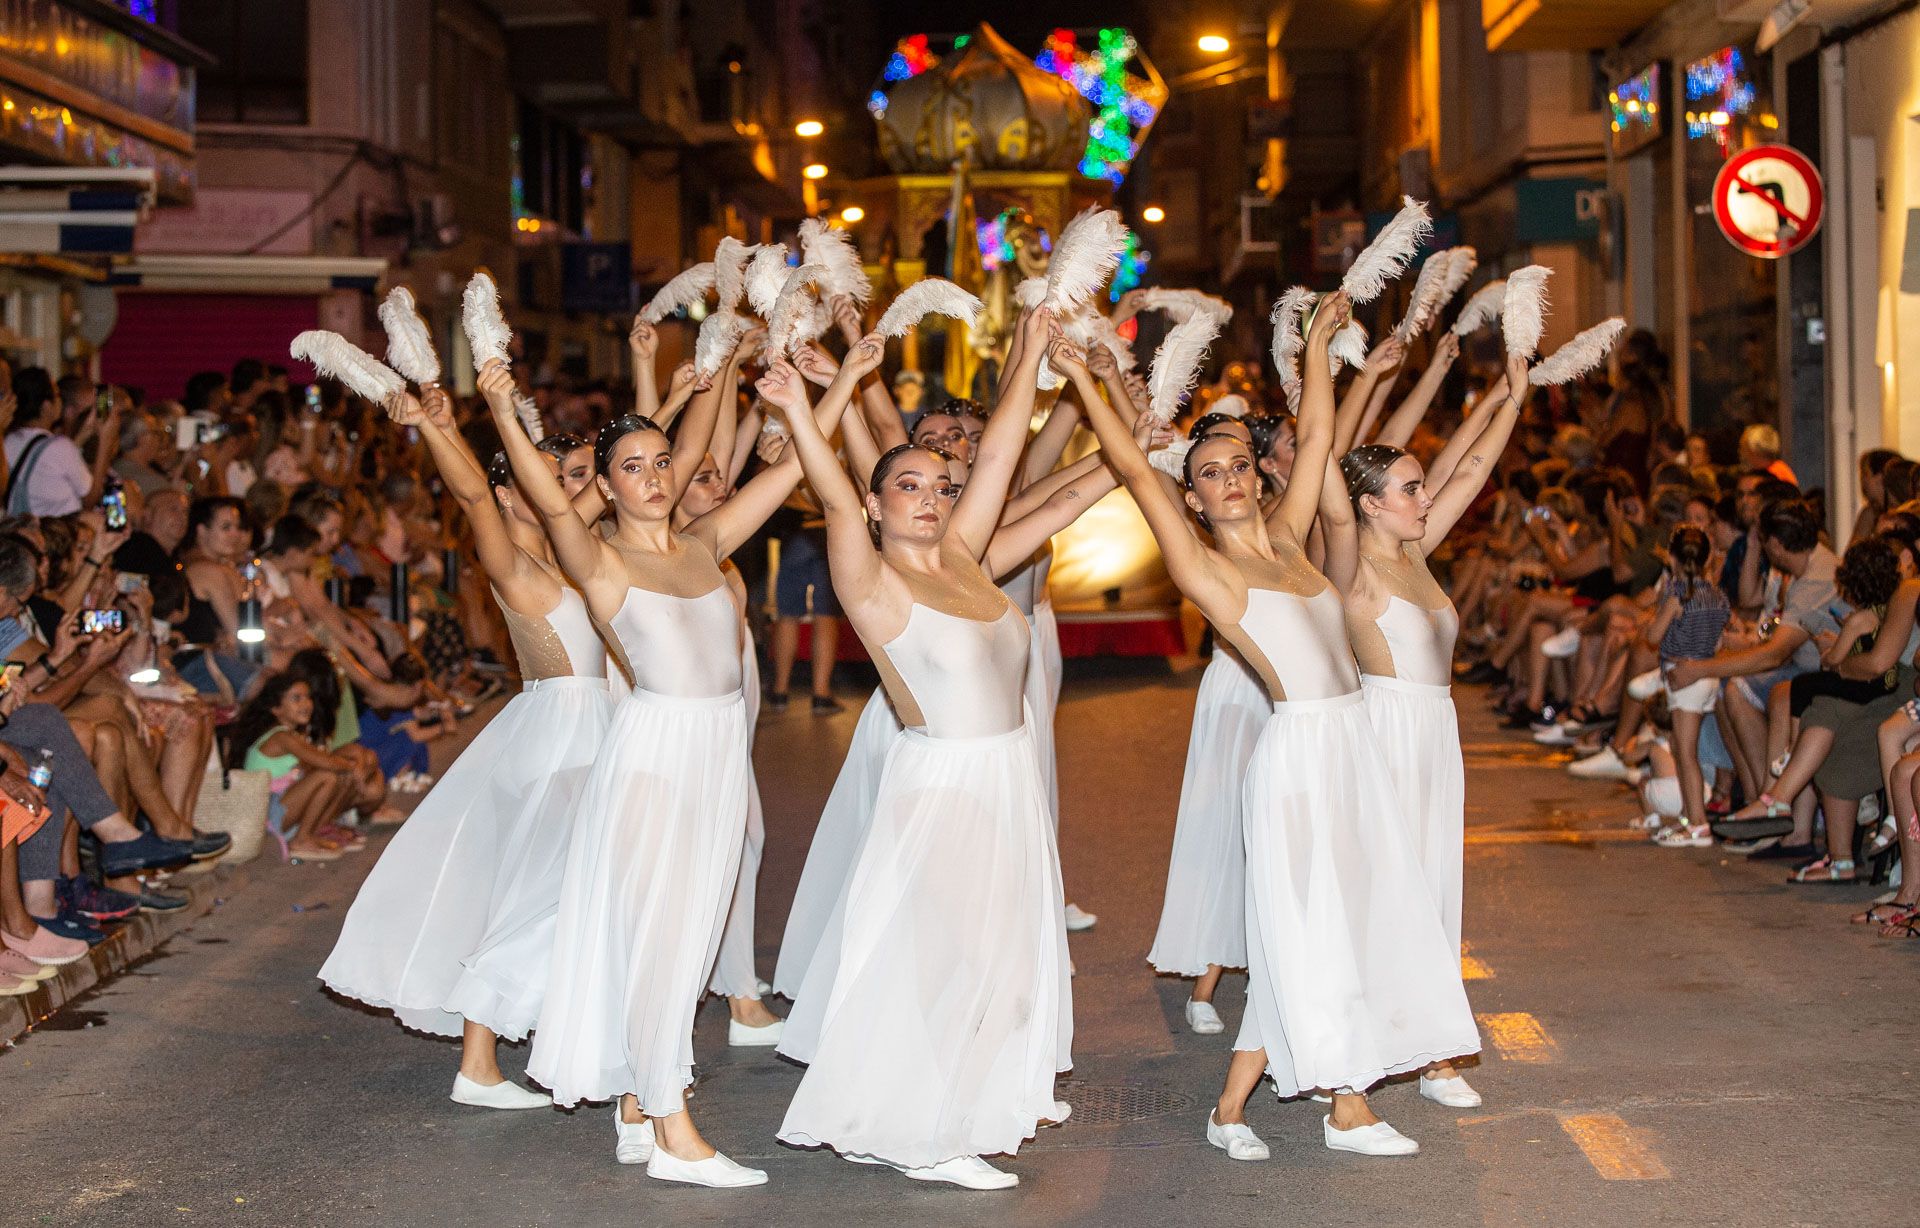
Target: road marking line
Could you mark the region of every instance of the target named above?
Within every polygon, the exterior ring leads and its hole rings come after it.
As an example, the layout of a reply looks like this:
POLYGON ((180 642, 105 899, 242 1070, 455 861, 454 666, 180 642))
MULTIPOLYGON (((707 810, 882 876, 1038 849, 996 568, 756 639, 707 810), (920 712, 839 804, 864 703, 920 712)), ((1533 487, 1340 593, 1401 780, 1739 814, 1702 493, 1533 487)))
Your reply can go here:
POLYGON ((1470 953, 1470 946, 1463 941, 1461 949, 1461 975, 1463 980, 1476 980, 1493 979, 1494 974, 1491 968, 1483 961, 1470 953))
POLYGON ((1477 1017, 1479 1024, 1504 1059, 1513 1061, 1541 1063, 1556 1061, 1558 1056, 1557 1045, 1536 1017, 1526 1012, 1485 1013, 1477 1017))
POLYGON ((1599 1176, 1605 1180, 1632 1181, 1671 1179, 1671 1172, 1655 1153, 1619 1116, 1608 1113, 1560 1115, 1560 1124, 1563 1130, 1579 1147, 1599 1176))

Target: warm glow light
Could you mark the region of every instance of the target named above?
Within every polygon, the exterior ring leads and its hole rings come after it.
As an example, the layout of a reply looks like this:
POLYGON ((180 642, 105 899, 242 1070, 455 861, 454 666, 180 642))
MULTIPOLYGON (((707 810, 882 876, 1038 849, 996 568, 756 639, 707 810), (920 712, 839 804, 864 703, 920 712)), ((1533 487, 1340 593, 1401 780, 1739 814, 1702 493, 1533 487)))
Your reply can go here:
POLYGON ((821 180, 828 174, 828 167, 822 163, 812 163, 804 167, 802 171, 803 176, 810 180, 821 180))
POLYGON ((843 209, 840 214, 840 219, 843 223, 852 224, 860 222, 865 216, 865 210, 856 204, 843 209))
POLYGON ((797 123, 794 130, 797 135, 804 138, 818 137, 824 133, 824 124, 816 119, 806 119, 797 123))
POLYGON ((263 628, 254 628, 242 627, 236 631, 235 635, 237 640, 242 643, 257 643, 264 642, 267 634, 263 628))
POLYGON ((135 685, 151 685, 158 682, 160 678, 160 674, 157 668, 149 666, 133 671, 128 677, 128 681, 135 685))
POLYGON ((1200 37, 1197 42, 1198 49, 1204 53, 1216 55, 1226 53, 1230 48, 1231 44, 1226 37, 1216 34, 1208 34, 1200 37))
POLYGON ((1166 215, 1164 209, 1157 205, 1151 205, 1144 208, 1141 215, 1144 221, 1150 224, 1157 224, 1165 220, 1166 215))

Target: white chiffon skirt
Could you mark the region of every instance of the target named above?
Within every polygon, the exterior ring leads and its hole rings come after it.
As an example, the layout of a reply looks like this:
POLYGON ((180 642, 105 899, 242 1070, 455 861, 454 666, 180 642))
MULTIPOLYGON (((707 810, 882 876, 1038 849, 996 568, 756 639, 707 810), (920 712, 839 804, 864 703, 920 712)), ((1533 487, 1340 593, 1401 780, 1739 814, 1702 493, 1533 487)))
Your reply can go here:
POLYGON ((1396 814, 1399 805, 1359 691, 1336 699, 1277 703, 1249 764, 1242 812, 1247 862, 1248 1005, 1235 1049, 1266 1049, 1269 1071, 1283 1097, 1311 1089, 1366 1088, 1384 1078, 1479 1050, 1477 1030, 1463 991, 1457 947, 1449 947, 1415 853, 1396 814))
POLYGON ((1464 772, 1457 714, 1449 688, 1366 674, 1362 679, 1367 713, 1378 738, 1384 761, 1401 802, 1399 811, 1453 951, 1460 950, 1463 888, 1464 772))
POLYGON ((789 912, 772 982, 775 993, 793 1000, 799 994, 828 924, 840 902, 869 827, 887 755, 902 728, 883 689, 877 687, 860 714, 842 765, 817 824, 789 912))
POLYGON ((1032 725, 1036 756, 1041 770, 1050 817, 1057 834, 1060 814, 1055 735, 1055 722, 1063 675, 1063 663, 1058 634, 1058 624, 1049 600, 1036 601, 1033 612, 1029 617, 1029 659, 1024 692, 1032 725))
POLYGON ((562 1106, 634 1093, 647 1116, 680 1112, 693 1069, 692 1027, 736 882, 750 783, 750 726, 741 693, 706 699, 674 698, 635 689, 620 703, 579 807, 557 921, 550 982, 527 1070, 562 1106))
POLYGON ((1060 872, 1031 734, 1025 729, 982 739, 936 739, 911 731, 900 733, 888 757, 871 827, 850 882, 837 928, 828 935, 786 1024, 779 1052, 809 1065, 778 1134, 787 1143, 871 1156, 905 1167, 922 1167, 961 1156, 1011 1153, 1054 1113, 1054 1076, 1071 1067, 1071 997, 1060 872))
MULTIPOLYGON (((750 764, 749 789, 744 842, 735 886, 708 990, 727 997, 759 999, 760 995, 754 948, 755 907, 758 872, 761 864, 765 839, 764 819, 759 790, 750 764)), ((760 692, 757 654, 751 636, 746 636, 743 654, 743 684, 744 706, 750 722, 755 721, 759 708, 760 692)))
POLYGON ((1249 759, 1274 707, 1263 685, 1235 656, 1217 649, 1203 674, 1196 699, 1161 917, 1148 962, 1159 972, 1196 978, 1212 965, 1243 968, 1246 964, 1245 895, 1245 852, 1241 827, 1242 791, 1249 759))
POLYGON ((604 679, 566 677, 532 682, 500 710, 444 774, 391 839, 348 911, 337 943, 318 974, 329 989, 393 1013, 403 1025, 429 1034, 458 1037, 469 1018, 510 1039, 523 1039, 537 1018, 547 981, 552 929, 576 807, 614 710, 604 679))

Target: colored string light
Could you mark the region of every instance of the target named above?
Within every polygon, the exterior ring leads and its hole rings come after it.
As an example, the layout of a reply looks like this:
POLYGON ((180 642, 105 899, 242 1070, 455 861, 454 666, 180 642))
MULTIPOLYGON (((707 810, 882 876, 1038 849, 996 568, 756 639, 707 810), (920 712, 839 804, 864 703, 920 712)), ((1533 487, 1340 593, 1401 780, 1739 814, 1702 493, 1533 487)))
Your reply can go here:
POLYGON ((1088 129, 1088 142, 1079 164, 1080 174, 1120 185, 1165 100, 1168 92, 1149 68, 1145 77, 1128 71, 1130 61, 1146 68, 1134 36, 1124 28, 1100 28, 1093 47, 1082 46, 1075 31, 1063 28, 1054 30, 1034 62, 1042 69, 1067 81, 1096 108, 1088 129))
POLYGON ((1150 253, 1143 248, 1138 235, 1129 230, 1119 263, 1109 288, 1109 300, 1117 303, 1125 293, 1141 284, 1150 261, 1150 253))

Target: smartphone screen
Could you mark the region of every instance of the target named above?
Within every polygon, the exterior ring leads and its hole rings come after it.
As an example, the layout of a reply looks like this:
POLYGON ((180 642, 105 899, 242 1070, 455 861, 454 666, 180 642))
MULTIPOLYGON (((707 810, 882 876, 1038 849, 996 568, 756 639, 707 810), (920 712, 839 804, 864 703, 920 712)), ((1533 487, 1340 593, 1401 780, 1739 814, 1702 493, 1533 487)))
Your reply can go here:
POLYGON ((0 695, 4 695, 9 691, 25 668, 24 664, 17 662, 9 661, 4 664, 4 669, 0 671, 0 695))
POLYGON ((104 421, 112 410, 112 389, 107 386, 102 386, 97 390, 95 410, 97 418, 104 421))
POLYGON ((103 495, 101 504, 105 515, 105 527, 111 531, 118 531, 127 527, 126 499, 123 490, 113 489, 103 495))

